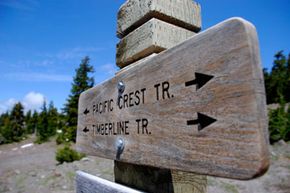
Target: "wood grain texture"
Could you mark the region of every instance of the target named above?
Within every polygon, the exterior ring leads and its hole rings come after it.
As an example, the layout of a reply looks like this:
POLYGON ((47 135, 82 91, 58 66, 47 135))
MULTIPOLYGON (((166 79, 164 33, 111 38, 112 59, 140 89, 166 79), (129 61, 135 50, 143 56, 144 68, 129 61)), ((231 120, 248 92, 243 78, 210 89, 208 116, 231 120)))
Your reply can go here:
MULTIPOLYGON (((168 169, 164 169, 156 168, 148 166, 142 166, 116 161, 114 163, 114 170, 115 182, 144 191, 148 192, 169 193, 181 193, 188 192, 199 193, 203 193, 207 192, 207 180, 206 176, 196 175, 196 174, 178 171, 172 171, 168 169)), ((135 62, 123 68, 115 74, 117 75, 137 65, 142 62, 143 64, 147 60, 158 55, 154 53, 136 62, 135 62)))
POLYGON ((171 173, 172 177, 172 181, 174 189, 173 193, 206 193, 207 191, 207 177, 203 175, 199 175, 192 173, 185 172, 172 170, 171 173))
POLYGON ((143 192, 139 191, 108 181, 89 174, 79 171, 77 171, 76 176, 76 193, 113 193, 111 192, 118 193, 141 193, 143 192))
POLYGON ((201 27, 201 9, 199 4, 191 0, 136 0, 127 0, 121 7, 118 12, 117 35, 120 39, 124 37, 137 28, 154 17, 158 19, 192 31, 196 32, 200 31, 201 27))
POLYGON ((154 53, 141 59, 137 61, 132 63, 129 65, 122 68, 118 71, 114 74, 117 75, 137 65, 141 63, 143 63, 147 60, 152 58, 153 57, 158 56, 158 54, 156 53, 154 53))
POLYGON ((172 179, 171 172, 169 169, 163 169, 146 166, 142 166, 138 165, 124 163, 117 161, 115 161, 114 166, 115 182, 118 183, 122 184, 126 186, 141 190, 146 192, 150 192, 152 193, 156 192, 161 193, 173 193, 174 191, 174 187, 172 179))
POLYGON ((197 35, 185 42, 127 70, 100 85, 82 93, 79 103, 79 109, 77 143, 78 150, 87 154, 137 164, 193 172, 201 174, 240 179, 250 179, 262 175, 269 167, 267 119, 264 84, 259 55, 259 51, 256 32, 254 26, 243 19, 233 18, 197 35), (118 81, 123 81, 126 87, 122 97, 138 90, 146 88, 144 95, 144 104, 134 105, 137 100, 137 96, 131 100, 133 106, 119 109, 116 104, 118 96, 117 85, 118 81), (97 129, 101 124, 110 123, 127 122, 127 128, 123 135, 115 135, 104 129, 98 133, 97 129), (187 125, 187 120, 196 120, 199 112, 218 120, 199 132, 197 125, 187 125), (194 86, 186 87, 185 82, 193 80, 196 72, 208 74, 214 76, 206 85, 199 89, 194 86), (156 100, 156 85, 165 82, 170 83, 169 94, 160 95, 161 100, 156 100), (97 104, 112 99, 113 111, 93 112, 97 104), (148 123, 143 135, 141 129, 137 132, 137 119, 146 119, 148 123), (124 143, 124 147, 121 152, 117 142, 122 139, 124 143), (86 108, 91 112, 87 116, 83 113, 86 108), (85 127, 90 130, 86 133, 82 132, 85 127))
POLYGON ((120 184, 147 192, 151 192, 166 193, 182 193, 186 192, 191 193, 207 193, 207 178, 203 175, 199 175, 192 173, 185 172, 172 170, 168 169, 162 169, 148 166, 144 166, 126 163, 115 161, 114 166, 115 182, 120 184))
POLYGON ((121 67, 121 68, 141 59, 154 53, 158 53, 164 50, 172 47, 180 43, 193 36, 195 33, 162 21, 157 19, 153 18, 135 30, 127 36, 120 40, 119 44, 117 46, 116 60, 117 66, 121 67))

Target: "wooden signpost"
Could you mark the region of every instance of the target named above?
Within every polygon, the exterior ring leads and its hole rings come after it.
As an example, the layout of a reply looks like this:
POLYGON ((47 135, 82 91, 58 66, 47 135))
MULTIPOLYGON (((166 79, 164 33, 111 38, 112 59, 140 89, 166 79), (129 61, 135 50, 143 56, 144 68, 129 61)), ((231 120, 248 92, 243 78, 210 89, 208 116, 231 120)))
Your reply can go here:
POLYGON ((267 170, 269 163, 267 146, 268 142, 266 107, 264 84, 259 55, 259 51, 256 32, 252 24, 240 18, 232 18, 209 29, 174 47, 118 73, 115 77, 81 94, 79 102, 79 110, 77 140, 77 150, 87 154, 139 165, 145 165, 197 173, 201 174, 238 179, 251 179, 261 175, 267 170))

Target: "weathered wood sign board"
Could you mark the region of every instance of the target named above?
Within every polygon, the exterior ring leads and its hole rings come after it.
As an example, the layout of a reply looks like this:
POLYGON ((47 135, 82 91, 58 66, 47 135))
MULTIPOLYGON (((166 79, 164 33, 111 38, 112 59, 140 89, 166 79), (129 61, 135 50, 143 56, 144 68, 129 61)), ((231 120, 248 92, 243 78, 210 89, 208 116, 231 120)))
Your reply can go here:
POLYGON ((79 101, 79 110, 77 140, 77 146, 78 150, 87 154, 138 164, 193 172, 202 174, 241 179, 250 179, 263 174, 267 169, 269 164, 267 147, 268 143, 267 122, 264 85, 260 61, 257 37, 255 28, 247 21, 237 18, 233 18, 215 26, 206 31, 199 34, 179 45, 145 61, 124 70, 111 79, 83 93, 79 101))

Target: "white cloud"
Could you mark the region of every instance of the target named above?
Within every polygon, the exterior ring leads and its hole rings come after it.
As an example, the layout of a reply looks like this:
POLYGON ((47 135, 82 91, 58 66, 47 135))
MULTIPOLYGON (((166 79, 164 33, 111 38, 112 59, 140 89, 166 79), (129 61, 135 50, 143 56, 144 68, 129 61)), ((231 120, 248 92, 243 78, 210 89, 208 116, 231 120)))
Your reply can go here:
POLYGON ((72 77, 68 75, 56 74, 52 74, 38 73, 34 72, 30 73, 18 72, 14 72, 16 73, 9 73, 5 75, 5 77, 11 80, 16 80, 34 82, 70 82, 72 81, 72 77))
POLYGON ((40 93, 34 92, 28 92, 30 93, 26 94, 22 100, 17 100, 13 98, 11 98, 5 101, 1 102, 0 103, 0 114, 10 111, 17 102, 21 102, 23 104, 25 112, 26 112, 29 110, 39 110, 45 100, 46 100, 44 95, 40 93))
POLYGON ((31 110, 38 110, 43 104, 45 100, 44 94, 43 96, 41 93, 31 92, 27 94, 24 98, 22 102, 23 105, 26 111, 31 110))
POLYGON ((5 113, 6 111, 11 109, 18 101, 16 99, 12 98, 11 98, 6 101, 4 101, 0 102, 0 114, 5 113))
POLYGON ((61 51, 55 54, 46 54, 45 56, 52 58, 55 58, 62 61, 63 60, 77 59, 82 58, 87 55, 91 55, 96 53, 102 50, 104 50, 103 48, 95 47, 74 47, 76 48, 66 49, 61 51))
POLYGON ((105 65, 100 66, 100 69, 109 75, 113 75, 117 72, 117 68, 116 65, 109 63, 107 64, 103 64, 105 65))

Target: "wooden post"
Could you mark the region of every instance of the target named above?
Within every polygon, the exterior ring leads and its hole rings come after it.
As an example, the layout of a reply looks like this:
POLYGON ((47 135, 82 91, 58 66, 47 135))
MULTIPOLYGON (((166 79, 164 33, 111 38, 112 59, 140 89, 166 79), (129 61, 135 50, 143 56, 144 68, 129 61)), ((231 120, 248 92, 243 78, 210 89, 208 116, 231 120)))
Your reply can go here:
MULTIPOLYGON (((171 1, 165 0, 127 0, 120 9, 118 15, 118 23, 117 36, 121 38, 120 42, 117 47, 117 58, 116 56, 117 65, 121 68, 132 65, 138 61, 154 53, 158 53, 172 47, 194 35, 201 29, 200 5, 190 0, 175 0, 171 1)), ((186 192, 191 193, 206 193, 207 181, 206 176, 202 175, 166 169, 162 169, 146 166, 137 165, 115 161, 114 166, 115 182, 147 192, 170 193, 182 193, 186 192)))
POLYGON ((116 182, 134 188, 148 192, 169 193, 182 193, 186 192, 191 193, 197 193, 206 192, 207 180, 206 176, 192 173, 178 171, 166 169, 162 169, 146 166, 142 166, 115 161, 114 169, 115 179, 116 182))

